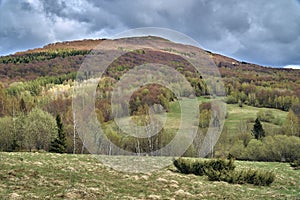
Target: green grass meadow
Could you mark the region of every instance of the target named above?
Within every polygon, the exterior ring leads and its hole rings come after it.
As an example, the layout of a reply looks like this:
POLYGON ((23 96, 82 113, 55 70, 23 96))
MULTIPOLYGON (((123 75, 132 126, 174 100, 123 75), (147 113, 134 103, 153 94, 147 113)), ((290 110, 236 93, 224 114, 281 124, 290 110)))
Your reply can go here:
MULTIPOLYGON (((186 175, 178 173, 173 165, 156 171, 141 173, 128 173, 117 171, 105 166, 96 158, 92 155, 51 154, 49 153, 24 153, 0 153, 0 199, 254 199, 300 199, 300 171, 292 169, 288 163, 276 163, 254 162, 236 161, 237 168, 249 168, 265 170, 271 170, 275 172, 276 178, 270 187, 249 185, 235 185, 222 182, 211 182, 204 176, 186 175)), ((151 161, 153 165, 160 161, 164 157, 156 157, 151 161)), ((123 157, 119 156, 120 162, 126 162, 131 157, 123 157)))
MULTIPOLYGON (((211 182, 204 176, 186 175, 178 173, 175 168, 171 163, 168 167, 144 173, 132 173, 121 171, 117 171, 102 164, 94 155, 53 154, 49 153, 27 153, 23 152, 15 153, 8 153, 0 152, 0 199, 176 199, 255 199, 300 199, 300 170, 293 170, 288 163, 256 162, 236 161, 237 169, 248 168, 274 171, 276 175, 275 181, 270 187, 262 186, 230 184, 223 182, 211 182)), ((255 119, 257 114, 261 110, 272 110, 274 116, 284 122, 288 113, 276 109, 258 108, 247 106, 240 107, 235 104, 233 105, 227 104, 227 116, 225 125, 232 133, 236 133, 241 120, 255 119)), ((181 113, 179 103, 175 102, 170 104, 170 112, 166 114, 167 118, 165 129, 177 129, 180 122, 180 117, 181 113)), ((165 157, 143 157, 146 165, 150 163, 154 168, 164 161, 165 157)), ((116 160, 120 163, 128 163, 127 167, 131 168, 131 160, 136 158, 128 156, 114 156, 114 160, 116 160)), ((211 100, 199 97, 198 101, 202 102, 211 100)), ((263 123, 267 125, 279 128, 279 126, 269 123, 263 123)), ((110 160, 113 157, 102 156, 102 159, 110 160)), ((185 101, 193 101, 190 99, 185 99, 185 101)))

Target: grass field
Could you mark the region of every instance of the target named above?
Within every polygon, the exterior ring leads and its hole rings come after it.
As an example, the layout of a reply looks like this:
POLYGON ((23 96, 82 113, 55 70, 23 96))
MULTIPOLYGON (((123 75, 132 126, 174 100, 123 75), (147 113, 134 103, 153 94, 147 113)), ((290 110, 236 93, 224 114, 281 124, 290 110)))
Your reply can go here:
MULTIPOLYGON (((245 121, 250 127, 254 124, 248 122, 249 120, 254 122, 256 118, 259 111, 270 111, 273 113, 274 117, 278 119, 283 123, 286 119, 288 112, 276 109, 268 108, 261 108, 243 105, 243 107, 239 107, 238 104, 226 104, 227 117, 225 121, 225 125, 231 133, 238 133, 238 127, 241 121, 245 121)), ((181 111, 180 102, 184 102, 186 106, 183 108, 183 112, 187 113, 191 113, 195 114, 195 110, 193 110, 192 106, 188 106, 194 104, 196 99, 182 98, 181 100, 170 103, 170 108, 169 112, 165 115, 161 114, 157 114, 155 115, 161 122, 165 121, 164 129, 178 129, 181 121, 181 111)), ((207 102, 211 101, 211 99, 203 97, 198 97, 197 99, 199 103, 207 102)), ((272 123, 261 122, 266 126, 273 128, 279 128, 281 127, 272 123)), ((118 120, 124 121, 122 123, 129 124, 128 122, 129 118, 123 118, 118 120)), ((187 115, 184 121, 194 120, 195 118, 188 119, 192 116, 187 115)))
MULTIPOLYGON (((288 112, 282 111, 277 109, 265 108, 260 108, 249 106, 244 105, 241 109, 237 104, 227 104, 226 106, 228 115, 226 120, 225 121, 225 126, 230 130, 234 132, 238 129, 239 124, 241 120, 246 121, 249 119, 255 120, 259 111, 272 111, 273 114, 275 118, 279 118, 281 122, 284 122, 287 116, 288 112)), ((268 123, 263 122, 263 124, 268 125, 272 127, 278 128, 280 127, 274 124, 268 123)))
MULTIPOLYGON (((237 168, 258 168, 264 170, 273 170, 276 174, 275 182, 269 187, 247 185, 233 185, 223 182, 209 182, 206 177, 200 177, 193 175, 185 175, 177 173, 172 165, 166 168, 144 174, 119 172, 104 166, 93 155, 74 155, 42 153, 0 153, 0 199, 254 199, 300 199, 300 170, 293 170, 288 163, 241 162, 236 160, 237 168)), ((155 157, 152 162, 159 162, 165 158, 159 157, 155 157)), ((131 157, 120 157, 120 162, 124 162, 131 157)))
MULTIPOLYGON (((238 131, 238 127, 240 123, 242 120, 246 122, 250 120, 254 121, 256 119, 258 111, 271 111, 273 114, 275 118, 277 118, 283 123, 286 119, 288 112, 283 111, 281 110, 269 108, 261 108, 244 105, 242 106, 244 107, 239 107, 238 104, 226 104, 227 117, 225 121, 225 126, 231 131, 229 132, 235 133, 238 131)), ((172 102, 170 105, 170 110, 171 112, 167 114, 168 119, 168 123, 166 124, 166 128, 176 128, 172 126, 179 124, 180 120, 180 112, 181 112, 179 103, 177 102, 172 102)), ((270 123, 263 122, 264 125, 274 128, 280 128, 280 126, 270 123)), ((202 97, 199 97, 198 100, 200 103, 203 102, 207 102, 211 101, 211 99, 202 97)), ((182 99, 187 102, 192 102, 193 100, 185 98, 186 99, 182 99)), ((253 125, 253 123, 249 123, 247 124, 253 125)), ((188 112, 192 112, 189 109, 188 112)))

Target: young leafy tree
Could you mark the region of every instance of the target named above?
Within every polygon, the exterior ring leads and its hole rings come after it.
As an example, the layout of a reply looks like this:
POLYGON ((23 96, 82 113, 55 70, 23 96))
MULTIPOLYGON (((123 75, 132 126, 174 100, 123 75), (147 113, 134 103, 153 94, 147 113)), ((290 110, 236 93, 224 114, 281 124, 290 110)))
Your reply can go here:
POLYGON ((49 145, 52 140, 55 136, 57 129, 56 123, 55 122, 55 118, 51 115, 49 113, 37 108, 33 108, 35 109, 31 110, 25 119, 24 126, 24 133, 25 131, 24 139, 27 149, 31 150, 34 149, 40 150, 41 149, 47 150, 49 149, 49 145))
POLYGON ((286 120, 284 124, 284 130, 287 135, 292 135, 300 137, 300 103, 297 103, 293 104, 287 116, 286 120))
POLYGON ((49 151, 51 152, 58 153, 64 153, 66 149, 67 145, 66 144, 66 133, 65 135, 63 124, 60 116, 59 113, 56 117, 56 122, 58 130, 58 134, 57 136, 51 143, 49 151))
POLYGON ((10 151, 14 150, 13 146, 14 142, 13 127, 13 121, 12 117, 5 116, 7 117, 0 118, 0 151, 10 151))
POLYGON ((255 138, 256 139, 258 140, 263 138, 264 136, 265 138, 265 132, 259 119, 257 118, 256 117, 255 123, 252 130, 252 134, 255 138))

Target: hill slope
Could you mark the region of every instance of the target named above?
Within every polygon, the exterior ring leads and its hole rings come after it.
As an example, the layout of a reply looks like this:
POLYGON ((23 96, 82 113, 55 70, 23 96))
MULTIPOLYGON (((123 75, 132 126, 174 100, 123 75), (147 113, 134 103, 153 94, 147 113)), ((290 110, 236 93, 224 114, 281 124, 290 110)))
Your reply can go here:
MULTIPOLYGON (((10 83, 14 81, 27 80, 31 80, 40 76, 53 75, 60 75, 71 72, 76 72, 79 68, 84 58, 84 56, 103 41, 103 39, 99 39, 97 40, 90 40, 72 41, 60 42, 52 44, 49 44, 43 47, 22 52, 18 52, 13 55, 4 56, 0 57, 0 81, 10 83)), ((289 81, 297 81, 300 74, 300 70, 264 67, 254 64, 243 62, 217 54, 212 53, 207 51, 211 56, 216 65, 219 67, 221 74, 225 77, 237 77, 242 79, 243 81, 250 82, 250 80, 255 80, 259 81, 271 79, 278 81, 284 78, 289 81)), ((154 40, 158 41, 162 38, 150 37, 154 40)), ((156 57, 162 52, 157 52, 156 57)))
MULTIPOLYGON (((175 172, 173 166, 153 172, 144 174, 136 174, 120 172, 115 171, 101 164, 96 158, 91 155, 65 155, 42 153, 1 153, 0 172, 0 198, 18 199, 129 199, 231 199, 298 199, 300 191, 300 171, 292 170, 287 163, 242 162, 237 162, 237 169, 250 168, 264 170, 273 170, 277 176, 274 183, 269 187, 262 187, 245 184, 243 185, 236 185, 223 182, 214 182, 208 181, 206 176, 185 175, 175 172)), ((130 159, 135 159, 138 157, 119 157, 120 161, 124 161, 130 159)), ((157 163, 164 157, 156 157, 157 163)))
MULTIPOLYGON (((98 83, 97 98, 95 105, 98 119, 102 122, 109 123, 113 121, 110 97, 116 84, 122 75, 134 67, 146 63, 157 63, 171 67, 184 75, 196 92, 197 98, 210 98, 208 90, 201 74, 197 73, 184 57, 193 56, 193 52, 200 52, 212 58, 222 76, 217 78, 213 89, 217 90, 224 82, 227 98, 227 104, 237 104, 230 107, 239 113, 246 113, 243 116, 229 113, 226 125, 234 136, 239 134, 237 129, 242 118, 249 126, 246 130, 251 138, 250 127, 259 110, 266 111, 268 115, 273 108, 274 122, 263 123, 271 129, 266 133, 271 136, 276 128, 276 133, 285 134, 287 129, 282 129, 287 112, 275 112, 279 110, 287 111, 299 102, 300 92, 300 70, 267 68, 253 64, 238 61, 191 46, 175 43, 158 37, 142 37, 138 38, 124 38, 117 41, 130 40, 137 44, 144 41, 156 48, 142 48, 134 51, 118 46, 125 54, 113 61, 105 72, 105 78, 98 83), (177 53, 173 46, 178 46, 182 51, 177 53), (268 109, 255 109, 263 107, 268 109)), ((41 48, 18 53, 8 56, 0 57, 0 82, 6 87, 0 87, 1 96, 0 101, 0 116, 15 117, 15 113, 29 112, 35 107, 40 108, 54 116, 58 113, 62 115, 68 137, 68 147, 67 152, 72 152, 72 139, 74 131, 72 103, 72 91, 77 72, 86 57, 95 46, 104 42, 104 40, 82 40, 51 44, 41 48)), ((149 107, 155 104, 163 104, 165 109, 171 106, 174 99, 174 94, 153 85, 146 88, 141 88, 134 93, 130 103, 132 114, 137 111, 146 103, 149 107)), ((229 139, 226 143, 228 148, 224 154, 228 153, 231 144, 229 139)), ((84 148, 78 145, 76 152, 84 152, 84 148)), ((191 97, 189 91, 184 91, 183 97, 191 97)), ((79 74, 84 78, 88 78, 89 72, 79 74)), ((117 40, 105 40, 109 44, 113 44, 117 40)), ((111 52, 107 51, 102 54, 109 57, 111 52)), ((209 111, 205 113, 209 120, 209 111)), ((128 149, 134 147, 128 145, 128 149)), ((203 123, 202 128, 206 128, 203 123)))

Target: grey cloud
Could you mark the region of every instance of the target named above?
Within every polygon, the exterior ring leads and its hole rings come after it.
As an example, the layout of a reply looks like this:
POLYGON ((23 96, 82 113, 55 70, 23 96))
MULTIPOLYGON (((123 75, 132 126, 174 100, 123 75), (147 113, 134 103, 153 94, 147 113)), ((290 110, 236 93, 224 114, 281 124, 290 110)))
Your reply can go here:
POLYGON ((0 16, 3 21, 0 25, 0 54, 4 54, 18 50, 30 48, 56 41, 100 37, 107 37, 128 29, 149 26, 170 28, 184 33, 196 40, 206 49, 234 57, 238 59, 261 64, 277 66, 291 64, 300 64, 300 38, 300 3, 296 0, 273 0, 272 2, 257 0, 248 1, 230 0, 223 1, 215 0, 165 0, 147 1, 139 0, 135 1, 127 0, 78 0, 74 1, 60 0, 53 1, 39 0, 0 0, 0 16))

